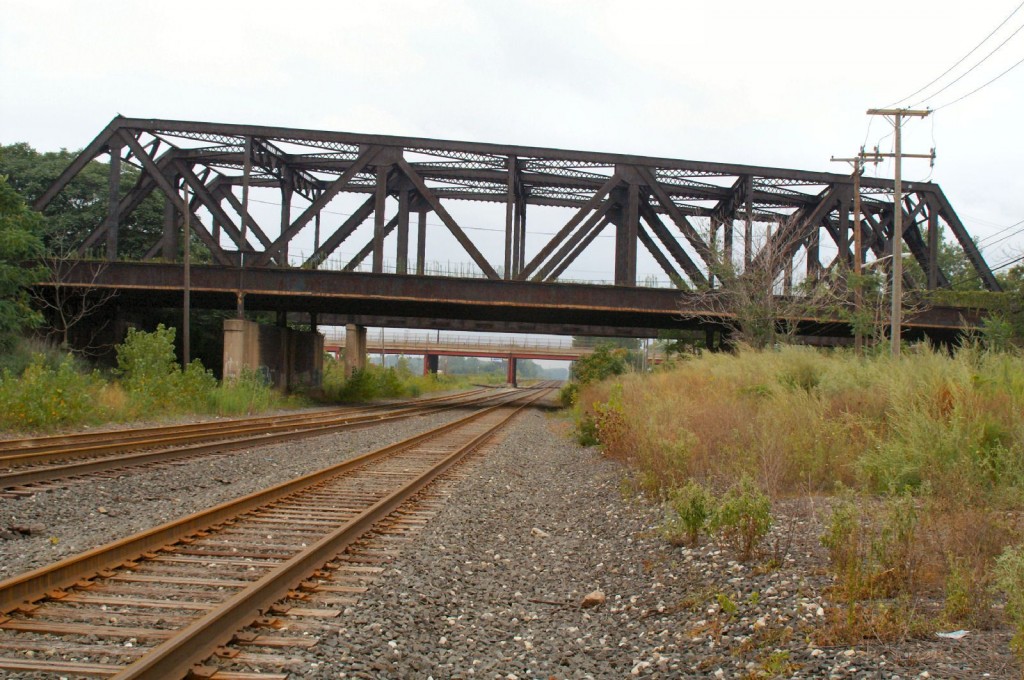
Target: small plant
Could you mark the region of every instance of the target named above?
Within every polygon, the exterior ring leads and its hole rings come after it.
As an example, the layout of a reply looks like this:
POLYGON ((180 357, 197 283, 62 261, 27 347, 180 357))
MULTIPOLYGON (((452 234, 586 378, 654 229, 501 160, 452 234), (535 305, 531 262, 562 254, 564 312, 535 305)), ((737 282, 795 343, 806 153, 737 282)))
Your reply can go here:
POLYGON ((593 417, 589 414, 581 414, 577 420, 575 432, 577 442, 582 446, 594 446, 600 443, 598 432, 597 424, 593 417))
POLYGON ((717 602, 722 612, 730 618, 736 614, 738 610, 738 608, 734 601, 727 595, 723 593, 717 593, 715 596, 717 602))
POLYGON ((1024 662, 1024 545, 1018 545, 1007 549, 997 558, 995 569, 995 588, 1006 597, 1006 613, 1014 628, 1015 634, 1011 643, 1011 647, 1021 661, 1024 662))
POLYGON ((675 515, 665 523, 665 533, 671 542, 677 543, 684 538, 687 545, 696 546, 699 542, 700 535, 706 527, 714 512, 715 503, 713 495, 700 483, 691 479, 683 486, 670 490, 668 504, 675 515))
POLYGON ((752 558, 758 545, 770 530, 772 523, 771 502, 767 495, 760 489, 751 477, 745 475, 722 496, 710 522, 711 528, 722 534, 723 538, 737 549, 741 560, 748 561, 752 558))

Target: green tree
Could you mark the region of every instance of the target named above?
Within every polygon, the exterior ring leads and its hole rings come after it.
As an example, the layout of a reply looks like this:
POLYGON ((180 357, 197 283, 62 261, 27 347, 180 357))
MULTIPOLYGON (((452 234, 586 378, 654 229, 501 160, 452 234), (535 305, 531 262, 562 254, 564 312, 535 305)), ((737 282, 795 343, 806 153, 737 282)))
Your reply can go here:
POLYGON ((42 244, 38 235, 41 229, 42 218, 30 210, 13 188, 8 185, 6 176, 0 175, 0 348, 6 352, 13 346, 18 332, 39 322, 39 315, 30 308, 26 288, 45 276, 40 268, 25 268, 24 263, 38 256, 42 251, 42 244))
MULTIPOLYGON (((109 164, 93 160, 53 199, 44 211, 46 220, 35 225, 51 252, 65 253, 74 249, 105 219, 107 207, 109 164)), ((65 149, 55 152, 39 152, 26 143, 17 143, 0 147, 0 174, 8 175, 10 184, 29 204, 38 199, 78 154, 65 149)), ((162 234, 164 200, 158 192, 153 192, 129 215, 124 215, 119 238, 119 251, 122 257, 141 258, 162 234)), ((121 195, 126 195, 138 180, 139 171, 130 165, 122 164, 121 195)))

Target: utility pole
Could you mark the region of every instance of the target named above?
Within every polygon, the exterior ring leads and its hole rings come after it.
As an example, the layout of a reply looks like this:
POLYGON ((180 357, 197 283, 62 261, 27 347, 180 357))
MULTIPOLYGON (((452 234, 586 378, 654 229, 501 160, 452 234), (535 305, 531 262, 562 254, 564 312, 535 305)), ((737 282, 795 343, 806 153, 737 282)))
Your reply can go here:
POLYGON ((891 353, 893 358, 899 358, 900 350, 902 315, 902 252, 903 232, 902 219, 903 215, 902 200, 901 161, 903 157, 929 158, 934 162, 935 153, 933 148, 930 154, 903 154, 901 147, 901 130, 903 117, 925 117, 931 114, 931 110, 895 109, 869 109, 866 114, 892 117, 894 128, 894 154, 880 154, 876 151, 873 155, 877 158, 884 157, 893 157, 895 165, 894 170, 894 211, 893 220, 892 253, 893 257, 892 268, 891 353))
MULTIPOLYGON (((854 309, 855 319, 860 313, 863 306, 863 288, 860 278, 862 271, 861 267, 863 259, 862 254, 861 214, 860 203, 861 199, 860 190, 860 179, 864 168, 863 147, 860 154, 852 158, 837 158, 833 156, 830 160, 834 162, 847 162, 853 164, 853 220, 854 242, 854 256, 853 269, 856 279, 856 283, 854 287, 854 309)), ((863 335, 858 325, 855 322, 855 351, 858 356, 863 353, 863 335)))

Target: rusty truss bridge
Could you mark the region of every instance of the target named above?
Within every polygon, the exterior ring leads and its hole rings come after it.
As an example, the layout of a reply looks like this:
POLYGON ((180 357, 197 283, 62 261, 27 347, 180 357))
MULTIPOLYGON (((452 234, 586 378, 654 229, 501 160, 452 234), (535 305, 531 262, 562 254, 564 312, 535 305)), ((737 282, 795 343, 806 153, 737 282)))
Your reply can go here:
MULTIPOLYGON (((109 158, 109 200, 105 217, 75 248, 84 261, 65 283, 116 288, 124 299, 150 305, 179 305, 183 286, 181 244, 184 223, 208 251, 212 262, 192 267, 191 286, 196 306, 314 313, 321 322, 485 330, 650 335, 662 328, 706 326, 715 316, 694 300, 714 294, 722 262, 739 271, 768 266, 781 293, 789 293, 794 276, 814 280, 854 261, 853 236, 860 231, 866 260, 884 260, 900 239, 920 266, 916 277, 905 273, 908 288, 935 289, 951 284, 937 260, 941 227, 951 233, 987 290, 1000 286, 941 189, 934 183, 905 182, 902 205, 893 205, 890 180, 862 177, 860 219, 853 217, 853 177, 840 174, 580 151, 259 126, 117 117, 88 145, 34 205, 41 211, 95 158, 109 158), (123 261, 118 245, 129 216, 154 192, 165 200, 164 223, 141 261, 123 261), (606 252, 598 261, 607 274, 599 284, 580 282, 572 266, 592 255, 603 235, 606 252), (664 272, 666 285, 650 288, 637 273, 641 256, 664 272), (429 266, 428 257, 473 263, 453 276, 441 275, 429 266), (903 234, 892 234, 895 210, 903 211, 903 234), (130 185, 122 180, 126 164, 138 168, 130 185)), ((910 318, 908 328, 951 330, 963 324, 958 309, 930 309, 910 318)), ((834 320, 804 319, 808 334, 846 334, 834 320)))

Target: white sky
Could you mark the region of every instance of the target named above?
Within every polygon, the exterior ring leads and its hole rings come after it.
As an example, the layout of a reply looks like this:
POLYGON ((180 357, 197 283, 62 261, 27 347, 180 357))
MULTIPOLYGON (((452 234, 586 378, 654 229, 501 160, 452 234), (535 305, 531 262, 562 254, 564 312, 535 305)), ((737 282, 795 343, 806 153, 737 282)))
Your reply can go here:
MULTIPOLYGON (((1018 0, 953 1, 949 0, 863 0, 853 3, 800 0, 709 2, 610 1, 292 2, 181 1, 167 4, 121 0, 0 0, 0 144, 24 141, 43 151, 86 145, 114 115, 261 124, 615 152, 843 172, 848 166, 828 162, 831 155, 851 156, 865 141, 889 151, 891 126, 879 118, 869 125, 866 108, 885 106, 927 84, 975 46, 1019 5, 1018 0)), ((972 233, 981 240, 1024 218, 1023 138, 1016 124, 1024 98, 1024 65, 973 96, 905 127, 904 152, 938 151, 933 174, 972 233)), ((1024 58, 1024 30, 978 68, 926 103, 935 108, 972 90, 1024 58)), ((983 250, 993 267, 1024 252, 1024 233, 1017 227, 991 239, 1014 235, 983 250)), ((958 69, 924 95, 951 81, 1024 24, 1024 9, 958 69)), ((503 228, 504 207, 492 217, 455 207, 451 211, 470 228, 503 228)), ((930 175, 927 160, 904 162, 906 179, 923 179, 930 175)), ((649 257, 640 262, 640 275, 661 273, 649 257)), ((608 269, 611 263, 591 260, 583 269, 608 269)), ((491 249, 487 257, 500 265, 500 251, 491 249)), ((891 177, 891 165, 876 172, 891 177)))

